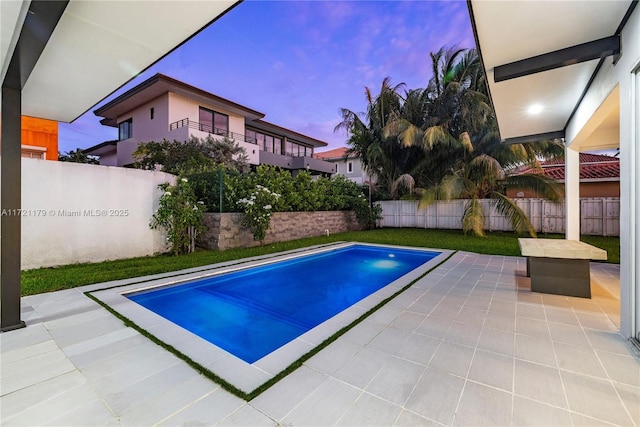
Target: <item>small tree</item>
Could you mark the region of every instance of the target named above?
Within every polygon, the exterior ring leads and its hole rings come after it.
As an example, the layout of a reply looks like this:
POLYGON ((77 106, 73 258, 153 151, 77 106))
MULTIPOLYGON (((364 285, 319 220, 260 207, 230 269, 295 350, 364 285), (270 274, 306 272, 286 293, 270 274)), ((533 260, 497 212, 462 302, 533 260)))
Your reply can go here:
POLYGON ((194 252, 196 235, 203 230, 202 219, 204 208, 204 203, 197 201, 194 192, 186 178, 180 178, 174 186, 167 183, 158 185, 164 192, 160 199, 158 209, 151 219, 150 225, 151 229, 164 228, 167 233, 167 239, 172 245, 171 253, 175 255, 194 252))
POLYGON ((172 141, 164 140, 160 142, 153 141, 140 144, 133 154, 136 161, 135 167, 148 170, 152 170, 160 165, 163 172, 182 176, 214 170, 219 166, 229 170, 235 170, 243 172, 248 170, 248 162, 245 150, 232 139, 225 137, 223 139, 213 138, 210 134, 207 138, 203 139, 192 136, 188 141, 172 141))
POLYGON ((78 148, 76 150, 72 150, 65 153, 59 153, 58 157, 58 161, 67 162, 81 163, 90 164, 100 164, 96 156, 90 156, 86 155, 82 149, 78 148))

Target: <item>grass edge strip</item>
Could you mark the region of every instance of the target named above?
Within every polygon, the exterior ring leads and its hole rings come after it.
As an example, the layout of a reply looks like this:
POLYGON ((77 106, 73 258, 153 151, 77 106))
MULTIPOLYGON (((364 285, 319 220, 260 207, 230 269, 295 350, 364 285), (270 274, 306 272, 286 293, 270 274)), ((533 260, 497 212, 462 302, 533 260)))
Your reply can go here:
MULTIPOLYGON (((119 285, 97 290, 87 291, 83 294, 92 300, 123 322, 124 326, 131 327, 157 345, 168 351, 185 362, 200 374, 213 381, 232 394, 248 402, 255 398, 300 367, 305 362, 335 341, 347 332, 352 329, 389 302, 404 292, 420 280, 453 257, 459 251, 452 251, 447 257, 436 265, 432 267, 400 289, 380 302, 349 324, 343 327, 308 352, 303 355, 273 377, 250 392, 244 392, 177 349, 161 340, 123 315, 118 312, 96 297, 92 293, 125 286, 119 285)), ((131 284, 144 283, 145 281, 131 283, 131 284)))

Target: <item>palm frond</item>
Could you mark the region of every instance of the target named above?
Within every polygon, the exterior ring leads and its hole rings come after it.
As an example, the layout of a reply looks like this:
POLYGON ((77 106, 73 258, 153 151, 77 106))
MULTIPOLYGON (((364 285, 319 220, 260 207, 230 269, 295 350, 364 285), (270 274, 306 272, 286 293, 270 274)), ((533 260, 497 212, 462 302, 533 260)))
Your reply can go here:
POLYGON ((395 137, 399 136, 403 132, 411 125, 408 121, 402 118, 395 116, 390 117, 388 122, 383 129, 383 134, 382 134, 384 138, 395 137))
POLYGON ((365 87, 365 96, 369 105, 372 105, 374 102, 374 98, 371 91, 369 87, 365 87))
POLYGON ((398 190, 401 188, 404 188, 408 190, 410 195, 412 193, 415 186, 415 180, 410 174, 404 174, 399 176, 396 180, 393 181, 391 189, 392 194, 391 194, 393 198, 397 197, 398 190))
POLYGON ((468 132, 462 132, 464 133, 460 134, 459 139, 461 146, 467 151, 471 153, 474 149, 470 136, 468 132))
POLYGON ((418 205, 418 209, 423 209, 430 205, 431 205, 439 199, 439 186, 435 186, 427 189, 422 189, 418 205))
POLYGON ((484 220, 485 220, 483 208, 480 202, 477 198, 473 198, 467 201, 463 214, 462 221, 462 227, 465 234, 472 234, 483 237, 485 236, 484 229, 484 220))
POLYGON ((534 228, 524 211, 511 199, 502 194, 495 192, 492 200, 497 211, 507 218, 515 232, 519 234, 527 233, 532 237, 536 237, 536 233, 534 228))
POLYGON ((406 148, 414 146, 419 146, 425 133, 420 128, 407 122, 408 125, 406 129, 399 135, 399 139, 402 145, 402 147, 406 148))
POLYGON ((439 145, 450 147, 454 147, 458 145, 458 141, 454 138, 451 135, 443 126, 431 126, 424 131, 423 136, 421 143, 422 148, 427 151, 430 151, 434 146, 439 145))
POLYGON ((500 163, 493 157, 486 154, 482 154, 473 158, 468 164, 468 168, 470 172, 470 176, 479 177, 493 181, 504 179, 504 171, 500 163))
POLYGON ((462 176, 456 175, 451 175, 444 177, 439 187, 439 194, 443 200, 449 200, 466 198, 472 193, 475 186, 473 182, 462 176))
POLYGON ((564 196, 563 187, 553 179, 541 173, 526 173, 528 174, 515 175, 507 177, 501 183, 506 187, 512 189, 520 189, 532 191, 549 200, 558 203, 564 196))

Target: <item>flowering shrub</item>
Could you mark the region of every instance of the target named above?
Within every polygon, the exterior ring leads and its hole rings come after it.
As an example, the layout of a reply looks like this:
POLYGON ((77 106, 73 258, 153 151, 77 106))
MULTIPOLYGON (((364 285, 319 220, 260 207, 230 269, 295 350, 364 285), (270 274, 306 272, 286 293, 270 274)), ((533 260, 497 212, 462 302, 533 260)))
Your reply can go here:
POLYGON ((241 209, 244 213, 242 225, 251 228, 254 240, 264 241, 269 225, 273 210, 273 205, 280 199, 280 194, 271 191, 267 188, 261 185, 256 185, 249 197, 240 199, 236 202, 239 209, 241 209))
POLYGON ((359 222, 367 229, 375 228, 378 220, 382 219, 382 207, 375 203, 372 207, 363 194, 358 194, 357 196, 350 199, 348 205, 354 212, 359 222))
MULTIPOLYGON (((312 177, 308 171, 300 171, 295 177, 288 171, 271 166, 259 165, 254 172, 243 174, 228 171, 224 172, 221 198, 220 191, 220 176, 218 172, 193 175, 190 180, 199 198, 207 203, 208 212, 242 212, 247 213, 247 209, 261 209, 256 216, 247 215, 246 224, 258 233, 256 240, 262 240, 260 229, 268 230, 271 212, 293 212, 339 210, 353 210, 361 224, 367 228, 375 228, 377 220, 380 219, 381 208, 375 204, 372 208, 363 193, 363 187, 341 175, 335 176, 330 179, 325 177, 312 177), (261 187, 279 195, 261 204, 256 201, 258 193, 262 193, 261 187), (266 225, 256 225, 263 220, 266 225), (220 208, 220 199, 224 207, 220 208), (254 207, 250 202, 257 203, 254 207), (264 209, 268 205, 270 209, 264 209)), ((266 193, 261 195, 267 197, 266 193)))
POLYGON ((158 185, 164 192, 159 201, 159 208, 152 218, 149 226, 154 229, 161 227, 167 231, 167 240, 172 244, 172 254, 188 253, 195 251, 195 239, 197 235, 204 227, 202 223, 202 215, 205 209, 204 202, 197 201, 193 190, 186 178, 182 178, 177 181, 176 185, 172 186, 168 183, 158 185))

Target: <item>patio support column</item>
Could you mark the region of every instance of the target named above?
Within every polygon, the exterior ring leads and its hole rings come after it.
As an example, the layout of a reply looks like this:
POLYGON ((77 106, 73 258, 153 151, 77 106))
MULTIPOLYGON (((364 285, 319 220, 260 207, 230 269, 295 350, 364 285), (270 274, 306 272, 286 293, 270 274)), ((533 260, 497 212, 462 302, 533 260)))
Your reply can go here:
POLYGON ((2 82, 1 96, 0 187, 0 331, 7 331, 24 327, 25 323, 20 319, 21 273, 21 129, 22 105, 22 91, 29 77, 70 0, 33 0, 29 5, 29 9, 20 28, 20 34, 2 82))
POLYGON ((0 331, 6 331, 20 328, 26 326, 20 317, 21 275, 21 218, 20 213, 21 204, 21 90, 2 86, 2 99, 0 153, 0 207, 1 211, 0 230, 0 331))
POLYGON ((633 338, 640 341, 640 264, 640 227, 637 222, 640 214, 640 186, 637 182, 640 178, 640 67, 632 71, 632 80, 620 79, 620 93, 630 93, 629 97, 620 97, 620 251, 620 331, 625 338, 633 338))
POLYGON ((572 149, 566 145, 565 150, 565 238, 568 240, 580 240, 580 204, 579 185, 580 177, 579 152, 572 149))

